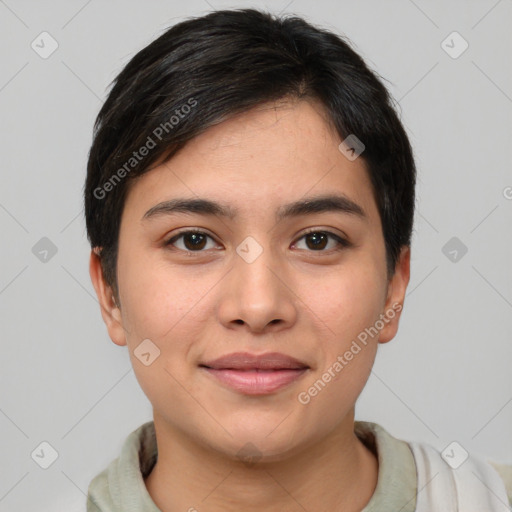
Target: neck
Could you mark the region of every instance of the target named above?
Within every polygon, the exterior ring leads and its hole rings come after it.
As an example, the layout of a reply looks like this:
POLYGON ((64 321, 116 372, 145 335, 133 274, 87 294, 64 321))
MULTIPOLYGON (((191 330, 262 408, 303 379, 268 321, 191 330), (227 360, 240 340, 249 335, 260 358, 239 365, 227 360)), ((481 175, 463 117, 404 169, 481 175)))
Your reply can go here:
POLYGON ((163 512, 205 510, 212 512, 227 512, 243 510, 248 512, 264 510, 268 512, 318 510, 342 510, 349 512, 360 512, 371 499, 377 484, 378 466, 377 458, 359 439, 353 431, 353 412, 341 426, 319 442, 301 450, 284 460, 269 462, 246 463, 212 451, 192 441, 189 437, 170 428, 155 414, 155 427, 158 449, 158 460, 145 482, 149 493, 155 503, 163 512))

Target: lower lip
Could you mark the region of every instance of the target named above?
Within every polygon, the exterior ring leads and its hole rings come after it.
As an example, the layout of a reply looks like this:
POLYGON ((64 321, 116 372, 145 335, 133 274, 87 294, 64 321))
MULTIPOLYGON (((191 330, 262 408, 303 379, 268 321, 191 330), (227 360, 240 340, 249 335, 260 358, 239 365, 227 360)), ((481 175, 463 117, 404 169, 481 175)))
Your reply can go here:
POLYGON ((287 369, 267 371, 246 370, 248 371, 237 370, 204 368, 208 373, 231 388, 239 392, 250 395, 260 395, 269 394, 282 388, 290 384, 298 379, 305 373, 307 369, 287 369))

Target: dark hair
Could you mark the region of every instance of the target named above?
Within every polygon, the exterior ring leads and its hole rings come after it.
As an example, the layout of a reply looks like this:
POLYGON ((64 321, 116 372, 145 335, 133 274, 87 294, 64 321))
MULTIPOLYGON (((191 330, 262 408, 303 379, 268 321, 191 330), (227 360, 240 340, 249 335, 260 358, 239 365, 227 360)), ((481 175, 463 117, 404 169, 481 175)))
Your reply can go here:
POLYGON ((288 97, 318 99, 324 106, 330 121, 342 140, 352 133, 366 146, 361 156, 368 170, 383 227, 388 277, 393 275, 402 245, 410 246, 414 213, 416 170, 411 147, 405 131, 394 109, 391 97, 382 82, 349 45, 349 41, 327 30, 314 26, 296 15, 279 16, 254 9, 216 10, 202 17, 190 18, 175 25, 135 55, 114 80, 114 84, 95 121, 93 140, 88 159, 84 196, 87 233, 92 247, 99 248, 104 277, 118 299, 116 271, 119 228, 128 186, 134 179, 170 158, 190 140, 211 126, 260 104, 288 97))

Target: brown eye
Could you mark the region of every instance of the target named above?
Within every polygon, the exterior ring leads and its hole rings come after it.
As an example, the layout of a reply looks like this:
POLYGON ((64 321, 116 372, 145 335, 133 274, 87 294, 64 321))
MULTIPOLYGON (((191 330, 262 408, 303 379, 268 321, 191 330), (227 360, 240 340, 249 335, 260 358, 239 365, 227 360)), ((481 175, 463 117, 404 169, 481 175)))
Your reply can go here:
POLYGON ((314 249, 324 249, 328 242, 328 236, 324 233, 311 233, 305 236, 307 247, 314 249))
POLYGON ((179 249, 185 251, 196 252, 200 252, 204 249, 207 244, 207 239, 213 240, 211 236, 206 233, 199 231, 185 231, 173 237, 164 244, 167 246, 174 246, 179 249), (176 242, 182 238, 182 247, 177 247, 176 242))
POLYGON ((329 252, 329 249, 340 250, 350 245, 348 241, 333 233, 327 231, 313 230, 303 235, 299 240, 306 239, 306 249, 318 252, 329 252), (329 240, 332 240, 331 246, 326 250, 325 249, 329 244, 329 240))

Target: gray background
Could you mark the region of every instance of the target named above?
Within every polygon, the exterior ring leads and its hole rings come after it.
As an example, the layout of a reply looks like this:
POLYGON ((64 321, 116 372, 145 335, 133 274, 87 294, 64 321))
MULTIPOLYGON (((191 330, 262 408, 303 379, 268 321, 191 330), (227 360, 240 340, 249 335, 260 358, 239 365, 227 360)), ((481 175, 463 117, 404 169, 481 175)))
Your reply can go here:
MULTIPOLYGON (((135 379, 125 347, 115 346, 108 337, 88 272, 89 251, 82 213, 82 190, 93 122, 105 96, 107 86, 129 59, 172 23, 216 8, 252 5, 305 15, 309 20, 348 36, 371 67, 388 80, 387 85, 400 104, 404 123, 411 138, 419 168, 417 214, 413 241, 412 274, 399 333, 391 343, 380 347, 374 371, 358 403, 356 418, 380 423, 397 438, 428 442, 440 450, 456 439, 467 451, 512 464, 512 380, 510 366, 512 351, 512 173, 511 169, 512 113, 512 0, 435 1, 407 0, 228 2, 219 0, 159 1, 0 1, 1 65, 0 75, 1 157, 0 221, 2 232, 0 279, 1 332, 0 383, 0 511, 84 511, 88 482, 118 455, 127 434, 152 417, 150 405, 135 379), (43 31, 48 31, 60 46, 45 60, 30 47, 43 31), (455 30, 470 44, 467 50, 455 59, 441 43, 455 30), (30 456, 35 451, 49 457, 49 449, 36 451, 44 440, 56 450, 59 458, 45 470, 30 456), (58 251, 42 256, 43 236, 52 241, 58 251), (454 236, 458 246, 444 246, 454 236)), ((462 48, 460 40, 450 38, 445 43, 453 54, 462 48)))

